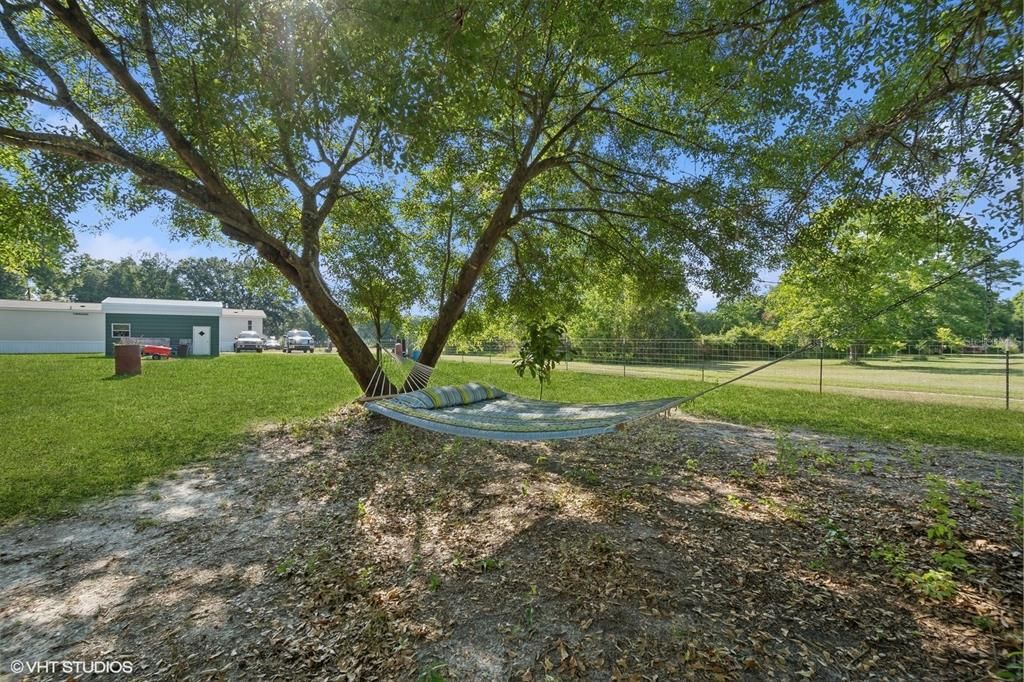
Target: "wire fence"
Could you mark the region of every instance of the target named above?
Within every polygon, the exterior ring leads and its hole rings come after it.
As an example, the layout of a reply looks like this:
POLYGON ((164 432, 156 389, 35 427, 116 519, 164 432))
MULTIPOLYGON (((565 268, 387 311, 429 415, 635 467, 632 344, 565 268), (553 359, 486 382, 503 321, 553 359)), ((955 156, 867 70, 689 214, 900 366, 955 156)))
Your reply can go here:
MULTIPOLYGON (((573 349, 575 358, 591 362, 607 362, 615 364, 668 366, 706 361, 743 361, 750 360, 769 361, 789 354, 806 344, 774 344, 759 340, 664 339, 609 338, 574 339, 567 343, 573 349)), ((861 340, 844 348, 819 345, 796 354, 793 358, 811 358, 840 359, 850 362, 878 359, 922 359, 951 356, 1003 356, 1007 351, 1014 355, 1020 350, 1016 339, 962 341, 955 345, 932 339, 902 341, 882 340, 861 340)), ((445 355, 511 355, 518 352, 518 344, 506 341, 490 341, 466 348, 448 346, 445 355)))
MULTIPOLYGON (((741 381, 745 384, 772 388, 795 389, 869 397, 1024 410, 1024 357, 1016 340, 972 340, 952 344, 933 339, 915 339, 897 342, 890 340, 862 340, 843 349, 818 344, 741 381)), ((797 350, 798 345, 775 344, 754 340, 586 338, 572 340, 573 356, 561 369, 572 371, 718 383, 797 350)), ((448 347, 442 359, 448 362, 508 363, 519 354, 517 343, 494 341, 468 348, 448 347)), ((394 348, 395 339, 382 340, 383 347, 394 348)), ((415 357, 415 344, 410 344, 410 353, 415 357)))

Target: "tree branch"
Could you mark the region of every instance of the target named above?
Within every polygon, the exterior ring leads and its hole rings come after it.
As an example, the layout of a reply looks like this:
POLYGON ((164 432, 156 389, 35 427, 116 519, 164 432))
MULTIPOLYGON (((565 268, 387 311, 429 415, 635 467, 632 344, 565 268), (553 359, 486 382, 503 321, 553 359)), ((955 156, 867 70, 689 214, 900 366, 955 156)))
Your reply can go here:
MULTIPOLYGON (((159 107, 127 68, 98 36, 76 0, 68 0, 67 6, 60 4, 59 0, 41 0, 43 4, 57 19, 104 67, 130 98, 161 131, 173 151, 209 190, 242 214, 249 214, 209 164, 159 107)), ((251 227, 256 227, 253 219, 251 227)))
MULTIPOLYGON (((719 37, 731 33, 752 30, 761 30, 775 24, 782 24, 802 14, 819 5, 823 4, 829 0, 811 0, 799 5, 780 15, 763 19, 758 21, 735 21, 709 26, 700 30, 688 31, 665 31, 664 35, 673 39, 682 39, 687 41, 699 38, 708 38, 719 37)), ((764 3, 764 0, 759 0, 749 8, 743 11, 740 16, 749 13, 764 3)))
POLYGON ((146 61, 160 102, 165 105, 171 101, 164 95, 164 80, 161 67, 157 56, 149 14, 150 10, 149 0, 139 0, 139 24, 146 61))

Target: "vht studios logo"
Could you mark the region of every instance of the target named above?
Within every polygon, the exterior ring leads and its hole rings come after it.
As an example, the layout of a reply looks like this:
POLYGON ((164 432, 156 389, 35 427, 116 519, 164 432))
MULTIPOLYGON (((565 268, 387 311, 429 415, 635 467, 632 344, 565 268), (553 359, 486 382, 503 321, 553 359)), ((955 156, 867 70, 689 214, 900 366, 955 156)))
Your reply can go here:
POLYGON ((14 674, 53 674, 57 673, 69 675, 100 674, 133 674, 134 664, 130 661, 121 661, 115 660, 101 661, 61 660, 31 661, 13 660, 10 665, 10 672, 14 674))

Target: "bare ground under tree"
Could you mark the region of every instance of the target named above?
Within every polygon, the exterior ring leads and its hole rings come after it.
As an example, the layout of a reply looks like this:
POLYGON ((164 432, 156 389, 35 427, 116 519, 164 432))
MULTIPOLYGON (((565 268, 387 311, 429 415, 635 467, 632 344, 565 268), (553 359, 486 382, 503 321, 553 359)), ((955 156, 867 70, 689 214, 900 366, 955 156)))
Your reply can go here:
POLYGON ((784 443, 791 460, 780 461, 774 433, 688 418, 653 420, 617 436, 547 445, 513 445, 449 439, 384 421, 353 407, 300 427, 263 431, 241 452, 148 484, 133 494, 89 505, 63 520, 12 525, 0 531, 0 661, 37 659, 131 659, 142 678, 333 677, 403 679, 434 671, 441 679, 653 679, 726 677, 838 679, 871 677, 949 679, 977 678, 1014 664, 1008 653, 1021 650, 1021 545, 1012 510, 1023 480, 1020 458, 934 448, 916 450, 794 432, 784 443), (905 571, 921 573, 934 565, 929 513, 921 507, 929 473, 948 481, 949 507, 971 571, 956 573, 957 594, 944 602, 924 598, 872 552, 883 545, 906 549, 905 571))

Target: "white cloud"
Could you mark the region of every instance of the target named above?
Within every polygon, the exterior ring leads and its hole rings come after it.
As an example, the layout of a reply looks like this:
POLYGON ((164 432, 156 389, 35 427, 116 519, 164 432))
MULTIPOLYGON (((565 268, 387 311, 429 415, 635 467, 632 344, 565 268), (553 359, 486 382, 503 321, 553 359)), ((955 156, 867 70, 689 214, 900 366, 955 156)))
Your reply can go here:
POLYGON ((106 232, 95 235, 89 235, 80 239, 77 251, 99 259, 118 260, 125 257, 137 257, 144 253, 160 253, 174 260, 178 260, 188 257, 200 257, 212 255, 210 247, 180 242, 170 246, 149 236, 140 237, 120 236, 106 232))

